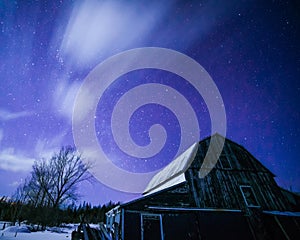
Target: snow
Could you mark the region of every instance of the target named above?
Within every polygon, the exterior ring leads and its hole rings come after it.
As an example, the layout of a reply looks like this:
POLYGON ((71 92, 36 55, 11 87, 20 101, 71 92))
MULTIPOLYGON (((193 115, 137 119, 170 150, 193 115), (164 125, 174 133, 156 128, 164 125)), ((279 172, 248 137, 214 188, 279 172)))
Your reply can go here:
POLYGON ((76 226, 74 225, 70 226, 67 228, 61 228, 57 227, 49 228, 45 231, 34 232, 30 232, 30 226, 22 225, 20 226, 11 226, 4 229, 4 230, 0 231, 0 240, 8 240, 10 239, 19 240, 62 240, 71 239, 71 234, 73 230, 74 230, 76 226), (15 237, 16 232, 17 232, 17 236, 15 237))
POLYGON ((160 185, 154 188, 148 192, 144 194, 146 196, 151 194, 162 190, 176 185, 186 181, 185 174, 183 173, 181 174, 176 177, 171 178, 170 180, 166 181, 160 185))
MULTIPOLYGON (((173 186, 179 183, 184 181, 186 179, 183 179, 184 175, 184 173, 188 168, 194 159, 198 149, 198 141, 191 146, 183 153, 174 160, 154 176, 149 183, 145 190, 143 194, 151 193, 155 192, 157 188, 163 185, 165 186, 163 187, 168 187, 173 186), (166 183, 171 181, 172 180, 171 184, 166 184, 166 183), (181 176, 179 175, 183 174, 183 176, 181 176), (177 181, 174 181, 174 177, 175 179, 177 181)), ((163 188, 159 188, 160 190, 163 188)))
POLYGON ((10 232, 14 233, 18 232, 19 233, 31 233, 31 230, 30 232, 29 227, 25 226, 11 226, 6 228, 1 232, 4 233, 9 233, 7 232, 12 233, 10 232))

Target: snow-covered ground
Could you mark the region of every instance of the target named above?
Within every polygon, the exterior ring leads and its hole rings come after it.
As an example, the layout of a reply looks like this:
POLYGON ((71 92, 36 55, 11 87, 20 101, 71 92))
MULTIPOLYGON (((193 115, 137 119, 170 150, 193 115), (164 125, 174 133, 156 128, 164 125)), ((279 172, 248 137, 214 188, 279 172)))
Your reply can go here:
POLYGON ((41 232, 42 231, 36 232, 30 232, 30 228, 25 225, 21 225, 23 226, 14 226, 8 227, 3 230, 0 231, 0 240, 6 240, 10 239, 19 240, 64 240, 71 239, 71 234, 73 230, 74 230, 76 226, 74 225, 67 228, 49 228, 48 230, 41 232))

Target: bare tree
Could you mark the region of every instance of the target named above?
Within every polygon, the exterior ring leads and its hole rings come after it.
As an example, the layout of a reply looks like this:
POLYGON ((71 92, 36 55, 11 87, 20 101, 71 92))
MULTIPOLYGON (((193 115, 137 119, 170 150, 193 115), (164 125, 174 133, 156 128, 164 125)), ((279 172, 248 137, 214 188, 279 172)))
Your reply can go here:
POLYGON ((54 155, 51 159, 50 164, 51 174, 53 181, 52 180, 51 190, 48 194, 54 207, 56 207, 61 204, 68 200, 76 200, 78 196, 77 191, 77 185, 81 182, 90 178, 91 177, 88 171, 91 166, 88 164, 84 164, 81 159, 81 155, 76 152, 75 148, 70 147, 66 147, 61 149, 59 153, 54 155))
POLYGON ((25 201, 30 203, 34 206, 58 208, 62 204, 68 201, 73 201, 78 199, 77 185, 81 182, 90 178, 90 175, 88 171, 91 166, 82 162, 81 155, 77 152, 75 148, 69 146, 67 147, 62 147, 60 151, 54 154, 50 160, 43 159, 34 163, 31 174, 31 177, 25 181, 25 184, 18 189, 19 193, 25 201))

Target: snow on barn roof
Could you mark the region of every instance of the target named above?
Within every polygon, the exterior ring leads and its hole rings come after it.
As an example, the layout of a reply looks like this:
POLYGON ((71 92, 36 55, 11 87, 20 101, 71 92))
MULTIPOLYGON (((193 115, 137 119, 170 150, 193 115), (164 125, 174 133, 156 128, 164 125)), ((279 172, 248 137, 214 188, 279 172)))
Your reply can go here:
POLYGON ((192 145, 183 153, 170 163, 153 177, 145 189, 143 194, 147 194, 155 192, 161 190, 165 188, 170 187, 185 181, 184 172, 188 169, 190 165, 193 161, 196 155, 198 148, 198 142, 197 142, 192 145))

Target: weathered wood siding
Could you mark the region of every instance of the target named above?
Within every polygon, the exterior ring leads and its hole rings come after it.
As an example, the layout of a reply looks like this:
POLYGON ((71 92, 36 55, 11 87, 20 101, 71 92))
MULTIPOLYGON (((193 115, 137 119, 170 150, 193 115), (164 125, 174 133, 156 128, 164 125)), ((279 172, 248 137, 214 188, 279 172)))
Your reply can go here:
POLYGON ((196 206, 202 208, 214 208, 237 209, 246 209, 246 204, 241 191, 240 186, 250 186, 254 193, 259 206, 266 210, 292 211, 292 210, 286 198, 285 198, 274 180, 274 175, 249 153, 249 152, 239 145, 229 140, 226 140, 223 151, 218 162, 212 171, 204 178, 200 179, 198 176, 198 171, 202 163, 208 148, 209 138, 199 143, 199 149, 194 161, 186 173, 186 177, 191 187, 192 194, 195 198, 196 206), (228 169, 228 162, 230 163, 230 167, 228 169), (227 165, 227 169, 223 167, 227 165))
MULTIPOLYGON (((239 212, 211 211, 200 211, 195 210, 187 211, 165 210, 137 211, 127 210, 124 214, 124 240, 130 240, 134 239, 137 240, 141 239, 142 226, 141 217, 143 215, 154 215, 161 216, 162 230, 164 240, 185 239, 197 240, 200 239, 221 239, 225 237, 227 239, 235 239, 237 240, 242 239, 249 240, 253 239, 247 220, 243 213, 239 212)), ((149 239, 159 239, 153 237, 153 234, 149 239)), ((122 232, 118 233, 121 237, 122 232)), ((121 231, 120 227, 119 231, 121 231)))
POLYGON ((125 203, 123 206, 125 209, 138 210, 147 209, 148 206, 153 206, 176 207, 195 207, 195 204, 193 196, 191 195, 191 191, 189 186, 187 182, 178 185, 170 188, 166 190, 152 194, 148 196, 143 197, 143 198, 138 200, 134 203, 129 204, 128 207, 125 203))

